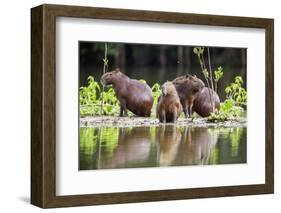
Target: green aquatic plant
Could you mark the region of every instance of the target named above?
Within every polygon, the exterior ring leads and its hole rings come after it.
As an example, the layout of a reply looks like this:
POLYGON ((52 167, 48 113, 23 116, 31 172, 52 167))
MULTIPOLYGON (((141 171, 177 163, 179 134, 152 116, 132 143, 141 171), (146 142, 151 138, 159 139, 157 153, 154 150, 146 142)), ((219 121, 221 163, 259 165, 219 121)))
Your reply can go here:
POLYGON ((234 82, 227 86, 225 90, 226 94, 226 100, 222 103, 220 105, 220 111, 213 113, 208 117, 208 121, 213 122, 225 121, 228 120, 239 117, 243 113, 245 109, 243 107, 247 107, 247 90, 242 87, 243 83, 243 80, 241 76, 236 76, 234 82))
POLYGON ((244 82, 241 76, 236 76, 234 82, 229 85, 225 90, 226 94, 226 98, 234 101, 235 105, 238 106, 246 106, 247 104, 247 93, 246 89, 242 87, 244 82))
POLYGON ((89 76, 88 79, 88 86, 86 87, 81 87, 80 90, 80 104, 82 105, 87 104, 87 105, 91 104, 95 104, 97 102, 98 96, 101 90, 99 85, 94 79, 92 76, 89 76))
POLYGON ((161 94, 161 87, 159 83, 155 83, 152 87, 151 90, 152 88, 153 98, 153 106, 151 112, 152 112, 152 116, 156 117, 156 108, 158 103, 158 99, 161 94))
POLYGON ((109 115, 113 115, 118 114, 119 110, 119 103, 114 90, 110 85, 107 89, 108 90, 101 91, 101 87, 98 82, 94 80, 94 77, 90 76, 88 78, 88 85, 84 87, 81 87, 79 92, 80 108, 80 114, 81 116, 92 115, 103 115, 101 114, 109 115))
POLYGON ((151 90, 152 89, 153 96, 154 100, 154 104, 157 104, 159 96, 161 95, 161 88, 160 84, 156 83, 152 86, 151 90))
POLYGON ((218 82, 222 77, 223 75, 223 69, 220 65, 214 72, 214 83, 215 83, 214 87, 216 92, 217 92, 218 82))

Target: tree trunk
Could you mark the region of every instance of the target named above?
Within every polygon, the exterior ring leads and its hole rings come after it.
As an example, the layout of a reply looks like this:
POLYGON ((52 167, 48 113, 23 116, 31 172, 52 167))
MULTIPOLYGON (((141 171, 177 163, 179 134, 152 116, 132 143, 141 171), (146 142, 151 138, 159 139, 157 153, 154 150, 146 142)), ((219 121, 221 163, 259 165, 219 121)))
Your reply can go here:
POLYGON ((177 49, 177 74, 178 76, 182 74, 183 72, 183 52, 184 54, 183 50, 183 46, 178 46, 177 49))

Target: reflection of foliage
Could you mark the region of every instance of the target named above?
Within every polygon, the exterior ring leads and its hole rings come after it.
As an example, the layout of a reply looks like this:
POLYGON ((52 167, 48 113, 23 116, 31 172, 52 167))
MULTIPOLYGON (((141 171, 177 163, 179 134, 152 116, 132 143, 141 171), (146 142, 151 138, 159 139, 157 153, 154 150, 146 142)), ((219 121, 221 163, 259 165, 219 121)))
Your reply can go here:
POLYGON ((150 127, 150 140, 153 145, 155 143, 156 135, 156 127, 154 126, 152 127, 150 127))
MULTIPOLYGON (((240 161, 244 147, 243 148, 245 137, 246 128, 204 128, 198 129, 198 127, 189 128, 182 126, 177 127, 160 138, 158 134, 163 130, 161 127, 154 126, 152 127, 142 127, 145 129, 141 133, 145 136, 147 140, 150 139, 150 157, 153 162, 157 161, 159 153, 157 150, 160 146, 166 146, 170 149, 177 145, 176 140, 170 140, 172 146, 167 146, 168 143, 161 143, 161 141, 173 135, 175 130, 180 135, 181 141, 176 154, 180 160, 175 165, 178 163, 181 165, 198 164, 195 162, 201 162, 211 164, 231 163, 240 161), (154 142, 157 138, 158 143, 154 142), (238 152, 242 149, 242 153, 238 152)), ((134 129, 140 127, 125 127, 121 128, 113 127, 102 127, 96 128, 82 127, 80 130, 80 153, 84 163, 85 161, 99 169, 104 167, 104 162, 114 162, 117 160, 116 156, 121 153, 127 155, 131 155, 140 151, 139 146, 134 146, 134 150, 127 149, 128 144, 130 143, 129 139, 140 136, 141 135, 136 135, 134 129)))
POLYGON ((100 128, 99 133, 99 143, 103 148, 103 149, 106 153, 106 155, 107 157, 111 157, 113 152, 118 145, 119 138, 119 128, 115 127, 116 128, 108 127, 102 127, 104 128, 100 128))
POLYGON ((90 155, 96 152, 96 145, 97 135, 95 135, 95 129, 93 128, 80 128, 80 148, 86 155, 90 155))
POLYGON ((238 154, 240 145, 242 139, 243 133, 245 130, 245 128, 237 127, 239 128, 220 128, 220 135, 230 143, 231 156, 233 157, 237 157, 239 153, 238 154))
MULTIPOLYGON (((215 144, 219 134, 220 134, 223 129, 224 128, 208 128, 207 131, 208 129, 209 140, 211 140, 210 142, 212 145, 215 144)), ((214 146, 211 149, 210 155, 209 158, 209 164, 218 164, 219 156, 219 151, 218 147, 214 146)))
POLYGON ((107 90, 102 92, 99 83, 95 81, 93 77, 89 75, 88 80, 88 86, 86 87, 81 87, 79 92, 80 98, 80 114, 81 116, 90 115, 100 115, 101 113, 102 98, 103 96, 103 114, 110 115, 118 114, 119 110, 119 103, 115 94, 114 90, 110 85, 107 90))
MULTIPOLYGON (((226 146, 229 147, 230 151, 230 154, 232 158, 235 158, 239 156, 239 151, 241 140, 242 142, 243 133, 245 130, 245 128, 237 127, 239 128, 208 128, 208 131, 210 135, 221 135, 218 137, 224 138, 225 143, 230 144, 226 146)), ((220 152, 224 151, 223 150, 217 146, 216 146, 211 149, 211 151, 209 160, 209 164, 216 164, 220 163, 219 160, 220 152)))
POLYGON ((102 148, 102 151, 105 152, 105 156, 110 157, 112 156, 113 151, 117 148, 118 144, 119 136, 119 128, 106 127, 98 128, 92 128, 82 127, 84 128, 80 128, 80 148, 83 152, 83 153, 87 155, 91 155, 98 152, 96 151, 102 148))
POLYGON ((239 147, 243 131, 243 128, 235 128, 230 132, 229 139, 230 137, 231 149, 231 156, 233 157, 237 157, 238 155, 239 147))
POLYGON ((217 147, 213 147, 215 148, 211 149, 211 151, 209 159, 209 164, 218 164, 219 155, 219 151, 217 147))

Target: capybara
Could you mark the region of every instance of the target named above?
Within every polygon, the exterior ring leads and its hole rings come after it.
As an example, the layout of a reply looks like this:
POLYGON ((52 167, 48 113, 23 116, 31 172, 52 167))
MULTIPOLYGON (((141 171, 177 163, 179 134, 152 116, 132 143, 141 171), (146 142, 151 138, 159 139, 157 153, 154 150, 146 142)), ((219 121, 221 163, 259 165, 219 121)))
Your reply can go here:
POLYGON ((213 94, 215 106, 215 111, 219 111, 220 109, 220 99, 218 95, 214 90, 210 89, 210 92, 209 94, 209 89, 208 87, 204 87, 198 95, 194 101, 193 106, 193 111, 194 111, 198 114, 203 117, 208 117, 213 110, 210 95, 211 92, 211 96, 213 94))
POLYGON ((194 100, 199 92, 203 89, 205 85, 204 85, 203 81, 196 77, 188 74, 183 76, 178 77, 173 80, 173 84, 174 84, 181 102, 185 116, 186 118, 192 116, 192 109, 194 100))
POLYGON ((123 112, 127 117, 127 109, 134 113, 136 115, 140 116, 149 117, 151 113, 151 109, 153 105, 153 96, 151 88, 146 84, 134 79, 131 79, 123 73, 122 73, 118 68, 110 72, 105 73, 101 78, 101 83, 104 85, 112 85, 118 99, 120 103, 120 116, 123 116, 123 112))
POLYGON ((175 123, 182 111, 182 106, 180 102, 180 100, 175 87, 173 83, 169 81, 168 81, 161 86, 161 94, 159 98, 158 99, 157 109, 156 114, 159 121, 164 123, 167 122, 173 122, 175 123))

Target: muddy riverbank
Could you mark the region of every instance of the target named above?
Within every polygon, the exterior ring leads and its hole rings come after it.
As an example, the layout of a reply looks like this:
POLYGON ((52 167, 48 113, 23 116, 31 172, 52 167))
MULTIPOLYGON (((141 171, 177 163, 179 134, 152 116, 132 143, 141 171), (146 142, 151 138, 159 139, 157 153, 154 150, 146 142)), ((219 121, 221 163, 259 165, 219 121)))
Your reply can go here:
MULTIPOLYGON (((160 123, 158 119, 154 118, 138 117, 126 117, 106 116, 89 116, 80 118, 80 127, 139 127, 154 126, 165 125, 160 123)), ((188 126, 203 127, 246 127, 247 123, 245 117, 241 117, 232 119, 222 122, 208 122, 207 118, 197 118, 191 119, 179 118, 176 124, 170 123, 166 123, 166 125, 188 126)))

